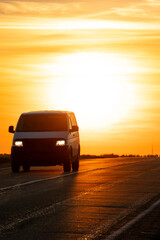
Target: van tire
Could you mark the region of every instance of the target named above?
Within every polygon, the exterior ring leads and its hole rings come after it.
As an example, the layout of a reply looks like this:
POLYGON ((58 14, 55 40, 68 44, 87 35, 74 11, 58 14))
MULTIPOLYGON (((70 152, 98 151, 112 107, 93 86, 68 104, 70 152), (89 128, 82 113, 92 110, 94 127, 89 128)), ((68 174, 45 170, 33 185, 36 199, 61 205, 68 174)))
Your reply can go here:
POLYGON ((75 161, 73 162, 72 163, 72 170, 74 171, 78 171, 79 169, 79 153, 78 156, 77 156, 75 161))
POLYGON ((12 160, 11 163, 11 168, 13 173, 19 172, 20 166, 19 164, 12 160))
POLYGON ((70 172, 71 170, 71 160, 72 156, 71 149, 68 154, 68 155, 64 161, 63 166, 64 173, 65 172, 70 172))
POLYGON ((71 170, 71 166, 70 162, 65 161, 65 163, 63 165, 64 172, 70 172, 71 170))
POLYGON ((25 172, 29 172, 30 170, 30 166, 28 165, 23 165, 23 171, 25 172))

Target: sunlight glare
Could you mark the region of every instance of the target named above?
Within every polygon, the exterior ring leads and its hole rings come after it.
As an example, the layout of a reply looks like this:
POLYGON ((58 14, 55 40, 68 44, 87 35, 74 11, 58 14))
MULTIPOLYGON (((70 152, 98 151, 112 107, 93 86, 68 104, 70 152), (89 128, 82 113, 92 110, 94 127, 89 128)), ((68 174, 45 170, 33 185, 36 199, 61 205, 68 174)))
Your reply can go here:
POLYGON ((71 110, 75 112, 77 116, 80 127, 84 129, 102 129, 107 128, 114 123, 122 120, 128 116, 129 112, 133 109, 136 98, 135 87, 129 80, 129 75, 136 72, 136 67, 132 65, 128 59, 117 54, 95 53, 76 53, 62 56, 58 58, 56 63, 46 65, 44 70, 50 72, 51 77, 58 77, 58 83, 53 85, 52 92, 48 96, 48 101, 53 102, 57 109, 67 110, 71 110), (55 90, 56 94, 53 94, 53 89, 55 90))

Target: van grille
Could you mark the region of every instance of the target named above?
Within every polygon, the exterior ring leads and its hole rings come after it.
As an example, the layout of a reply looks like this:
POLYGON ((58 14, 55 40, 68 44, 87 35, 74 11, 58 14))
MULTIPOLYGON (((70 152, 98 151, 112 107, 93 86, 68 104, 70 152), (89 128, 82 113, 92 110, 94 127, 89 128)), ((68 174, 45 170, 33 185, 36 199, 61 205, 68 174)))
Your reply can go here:
POLYGON ((53 149, 56 143, 56 139, 24 139, 23 141, 23 145, 25 149, 30 150, 28 149, 33 150, 35 150, 33 151, 37 150, 41 151, 46 150, 48 151, 53 149))

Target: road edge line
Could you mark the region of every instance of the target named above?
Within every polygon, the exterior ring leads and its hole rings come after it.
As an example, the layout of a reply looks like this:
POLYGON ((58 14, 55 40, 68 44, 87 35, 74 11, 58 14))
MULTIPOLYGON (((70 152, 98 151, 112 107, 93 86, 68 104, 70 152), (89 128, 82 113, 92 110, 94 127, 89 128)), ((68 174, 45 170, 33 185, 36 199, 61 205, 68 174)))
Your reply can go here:
POLYGON ((147 209, 143 211, 143 212, 138 215, 133 219, 120 228, 104 239, 105 240, 113 240, 131 227, 141 219, 151 212, 154 208, 160 204, 160 199, 153 204, 147 209))

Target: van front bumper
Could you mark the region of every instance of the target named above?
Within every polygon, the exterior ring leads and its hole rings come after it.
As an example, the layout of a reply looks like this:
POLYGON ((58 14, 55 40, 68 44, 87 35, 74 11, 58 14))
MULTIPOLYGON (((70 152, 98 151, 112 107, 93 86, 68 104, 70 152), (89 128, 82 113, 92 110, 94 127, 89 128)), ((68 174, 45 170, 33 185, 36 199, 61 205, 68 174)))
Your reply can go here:
POLYGON ((41 148, 37 149, 33 147, 34 148, 19 147, 12 146, 11 151, 11 158, 12 160, 20 165, 24 165, 26 164, 32 166, 46 166, 59 165, 63 164, 66 158, 68 157, 69 153, 69 146, 65 145, 66 146, 55 146, 50 149, 41 148))

